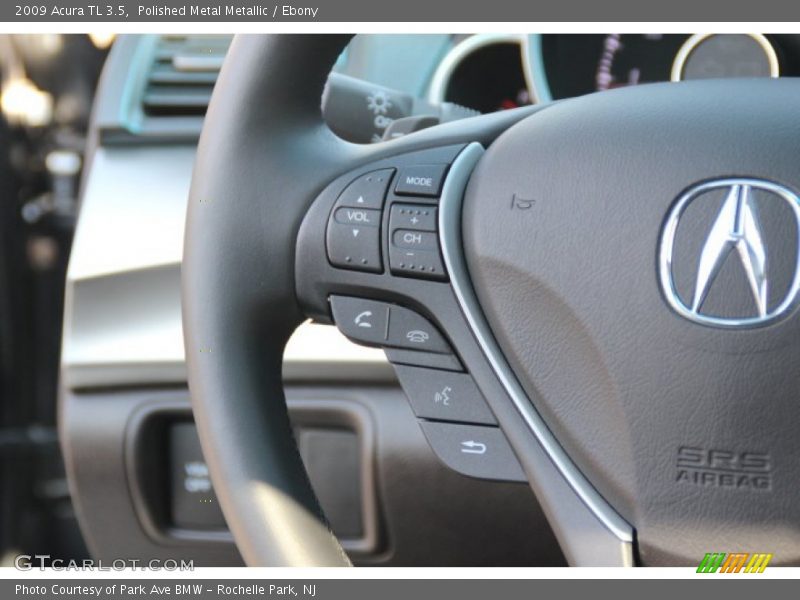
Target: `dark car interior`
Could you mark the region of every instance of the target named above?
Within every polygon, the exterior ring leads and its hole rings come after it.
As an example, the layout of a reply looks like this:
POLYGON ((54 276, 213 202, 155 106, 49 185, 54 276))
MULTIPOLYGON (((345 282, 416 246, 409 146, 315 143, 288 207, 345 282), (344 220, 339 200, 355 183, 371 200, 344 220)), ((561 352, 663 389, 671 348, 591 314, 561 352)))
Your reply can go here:
POLYGON ((199 566, 282 565, 427 566, 695 565, 711 545, 775 552, 775 564, 798 564, 800 531, 792 496, 798 468, 795 392, 797 260, 795 137, 800 45, 798 35, 484 34, 469 35, 243 36, 213 35, 2 35, 3 78, 0 168, 0 426, 2 566, 21 553, 68 559, 185 559, 199 566), (731 233, 724 208, 742 216, 731 233))

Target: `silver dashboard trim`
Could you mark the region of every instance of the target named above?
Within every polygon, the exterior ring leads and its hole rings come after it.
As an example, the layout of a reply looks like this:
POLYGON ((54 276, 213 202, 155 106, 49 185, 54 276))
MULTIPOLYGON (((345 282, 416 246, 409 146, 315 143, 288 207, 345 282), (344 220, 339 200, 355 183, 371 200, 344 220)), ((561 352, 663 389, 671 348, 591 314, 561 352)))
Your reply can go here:
POLYGON ((539 104, 551 102, 553 99, 545 69, 542 51, 542 34, 529 34, 524 37, 521 43, 522 47, 522 58, 523 70, 532 103, 539 104))
MULTIPOLYGON (((724 34, 695 34, 691 36, 683 43, 675 57, 671 71, 670 80, 676 82, 683 80, 683 72, 687 61, 692 52, 704 41, 715 36, 724 34)), ((750 33, 745 35, 753 39, 762 49, 767 57, 770 71, 770 77, 775 78, 779 77, 780 73, 779 63, 776 52, 770 41, 763 34, 757 33, 750 33)))
MULTIPOLYGON (((531 34, 521 37, 522 53, 524 74, 532 101, 536 104, 550 102, 553 98, 544 64, 542 49, 542 34, 531 34)), ((680 48, 674 60, 670 76, 671 82, 680 81, 685 63, 692 50, 705 40, 715 34, 696 34, 689 37, 680 48)), ((780 73, 778 58, 773 46, 763 34, 745 34, 752 38, 761 46, 768 58, 771 77, 778 77, 780 73)))
POLYGON ((483 33, 470 36, 453 46, 440 62, 432 77, 428 90, 427 98, 430 102, 438 104, 446 101, 446 92, 451 76, 460 63, 471 54, 482 48, 497 44, 522 44, 522 40, 527 36, 519 34, 499 33, 483 33))
MULTIPOLYGON (((67 276, 61 361, 61 386, 69 390, 117 386, 180 385, 187 383, 181 316, 180 275, 186 207, 195 149, 191 144, 177 145, 97 148, 87 175, 67 276)), ((353 344, 333 326, 305 322, 295 331, 285 349, 283 375, 286 382, 359 380, 386 383, 395 382, 393 370, 382 350, 353 344)))
POLYGON ((530 401, 507 363, 483 315, 471 283, 462 250, 461 217, 464 192, 469 179, 484 150, 480 144, 472 143, 461 152, 453 163, 444 184, 439 207, 439 235, 445 265, 450 275, 451 283, 461 309, 475 338, 497 377, 523 419, 559 472, 590 511, 627 549, 622 558, 623 566, 633 566, 633 529, 599 494, 566 454, 530 401))

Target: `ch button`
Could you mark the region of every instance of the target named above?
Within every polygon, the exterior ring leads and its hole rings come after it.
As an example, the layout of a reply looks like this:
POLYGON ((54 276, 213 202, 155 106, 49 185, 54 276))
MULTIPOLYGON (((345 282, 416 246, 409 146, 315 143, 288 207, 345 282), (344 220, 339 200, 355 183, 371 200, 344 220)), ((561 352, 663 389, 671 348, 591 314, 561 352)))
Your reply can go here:
POLYGON ((398 248, 415 250, 438 251, 438 241, 436 233, 401 229, 393 230, 392 240, 393 244, 398 248))
POLYGON ((441 256, 437 231, 437 207, 431 205, 395 203, 391 204, 389 228, 389 262, 392 274, 438 280, 446 280, 447 276, 441 256))

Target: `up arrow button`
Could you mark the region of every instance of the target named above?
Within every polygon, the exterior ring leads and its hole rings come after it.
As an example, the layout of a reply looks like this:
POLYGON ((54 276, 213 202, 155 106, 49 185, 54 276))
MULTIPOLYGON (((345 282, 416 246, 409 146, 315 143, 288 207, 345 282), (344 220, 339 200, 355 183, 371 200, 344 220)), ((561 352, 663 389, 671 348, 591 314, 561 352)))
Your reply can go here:
POLYGON ((349 183, 342 192, 337 200, 336 207, 353 207, 361 209, 369 209, 380 210, 383 206, 389 184, 394 173, 394 169, 383 169, 364 174, 349 183))

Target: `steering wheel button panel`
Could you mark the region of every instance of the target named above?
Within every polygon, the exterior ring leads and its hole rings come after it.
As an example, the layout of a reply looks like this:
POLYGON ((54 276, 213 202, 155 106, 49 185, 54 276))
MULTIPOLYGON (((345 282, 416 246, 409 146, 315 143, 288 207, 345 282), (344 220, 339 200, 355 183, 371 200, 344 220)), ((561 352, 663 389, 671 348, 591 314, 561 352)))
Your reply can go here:
POLYGON ((404 229, 433 232, 437 231, 437 207, 430 205, 421 205, 392 203, 390 213, 390 227, 392 230, 399 229, 404 229))
POLYGON ((433 369, 453 371, 460 372, 464 370, 458 358, 452 354, 440 354, 403 349, 393 348, 385 348, 385 353, 389 361, 395 365, 410 365, 433 369))
POLYGON ((392 274, 439 280, 446 280, 447 276, 438 250, 423 250, 403 248, 392 245, 389 250, 389 258, 392 274))
POLYGON ((429 251, 438 249, 438 239, 436 233, 401 229, 397 229, 392 232, 392 244, 396 247, 401 249, 420 250, 425 250, 429 251))
POLYGON ((383 169, 370 172, 361 176, 348 185, 340 195, 336 203, 336 207, 352 207, 381 210, 383 206, 389 184, 395 169, 383 169))
POLYGON ((351 207, 341 207, 336 210, 334 214, 334 220, 338 223, 347 225, 364 226, 380 227, 381 211, 375 210, 351 207))
POLYGON ((444 179, 448 164, 430 164, 428 165, 415 165, 401 168, 398 177, 394 192, 398 195, 408 195, 428 197, 439 197, 444 179))
POLYGON ((357 342, 376 345, 383 345, 387 337, 390 305, 382 302, 350 297, 332 296, 330 302, 335 323, 342 333, 349 338, 357 342))
POLYGON ((447 276, 441 256, 437 228, 437 208, 430 205, 417 205, 393 203, 390 210, 389 229, 389 258, 390 268, 393 274, 407 276, 439 280, 446 280, 447 276))
POLYGON ((425 421, 420 421, 420 425, 432 449, 443 462, 452 469, 464 475, 483 479, 509 481, 527 481, 517 459, 504 435, 498 427, 494 427, 425 421))
POLYGON ((467 374, 414 367, 395 365, 395 371, 417 417, 436 420, 495 425, 496 421, 471 376, 467 374))
MULTIPOLYGON (((379 273, 383 271, 380 246, 380 228, 373 224, 365 225, 353 225, 337 222, 334 217, 330 221, 327 228, 326 242, 328 257, 332 265, 342 268, 379 273)), ((375 211, 359 211, 363 212, 377 212, 375 211)))
POLYGON ((328 223, 326 239, 328 258, 332 265, 342 268, 377 273, 383 272, 381 252, 381 229, 382 209, 390 182, 395 170, 390 168, 372 171, 357 178, 348 185, 339 196, 328 223))
POLYGON ((451 348, 436 328, 425 318, 406 308, 383 302, 352 297, 331 296, 330 301, 334 322, 344 335, 358 342, 383 346, 408 349, 428 353, 452 354, 451 348))
POLYGON ((386 345, 395 347, 428 352, 447 354, 453 353, 450 346, 439 332, 427 319, 408 309, 397 306, 392 306, 390 311, 388 331, 386 345))

